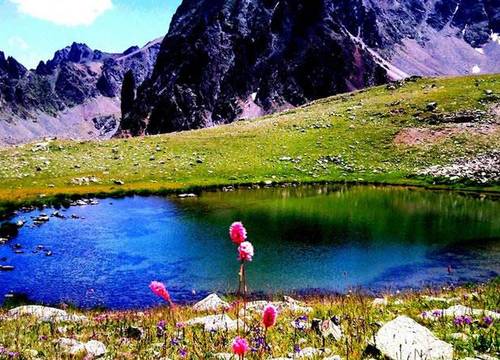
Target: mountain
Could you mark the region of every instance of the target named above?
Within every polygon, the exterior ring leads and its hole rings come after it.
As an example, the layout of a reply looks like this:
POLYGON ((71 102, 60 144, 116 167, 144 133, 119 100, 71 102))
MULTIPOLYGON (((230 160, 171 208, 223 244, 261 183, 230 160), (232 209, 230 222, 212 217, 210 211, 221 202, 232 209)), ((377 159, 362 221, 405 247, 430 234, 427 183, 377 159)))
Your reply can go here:
POLYGON ((184 0, 173 17, 169 31, 163 41, 152 76, 140 86, 129 113, 124 114, 120 133, 133 135, 152 134, 206 127, 245 118, 250 118, 297 106, 325 96, 383 83, 413 75, 434 75, 500 72, 500 1, 496 0, 184 0))
POLYGON ((120 97, 122 82, 126 73, 130 71, 136 83, 140 83, 151 74, 161 43, 161 39, 157 39, 140 48, 135 46, 120 54, 112 54, 90 49, 87 45, 75 43, 55 53, 53 58, 46 62, 40 62, 35 70, 28 70, 12 57, 5 58, 4 54, 0 51, 0 144, 16 144, 44 137, 55 137, 84 139, 89 138, 109 138, 116 132, 121 118, 120 97))

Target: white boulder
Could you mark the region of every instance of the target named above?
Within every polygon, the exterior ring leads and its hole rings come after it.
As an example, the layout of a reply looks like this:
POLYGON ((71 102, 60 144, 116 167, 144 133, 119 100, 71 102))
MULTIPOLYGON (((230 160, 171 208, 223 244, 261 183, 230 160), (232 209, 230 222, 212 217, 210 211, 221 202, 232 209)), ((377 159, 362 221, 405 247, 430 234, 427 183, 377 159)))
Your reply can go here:
MULTIPOLYGON (((202 325, 206 331, 233 331, 237 329, 238 325, 238 321, 232 319, 226 314, 219 315, 211 315, 202 317, 198 317, 190 320, 185 323, 189 326, 198 325, 202 325)), ((242 329, 244 323, 239 319, 239 325, 242 329)))
POLYGON ((223 309, 227 309, 230 307, 229 303, 228 303, 224 301, 216 294, 211 294, 205 298, 194 305, 193 308, 196 311, 215 311, 223 309))
POLYGON ((46 307, 37 305, 28 305, 17 307, 8 311, 7 316, 8 319, 16 319, 22 316, 31 316, 36 318, 40 321, 53 322, 82 322, 87 320, 86 316, 68 314, 67 312, 63 310, 50 307, 46 307))
POLYGON ((384 355, 389 358, 394 360, 407 359, 446 360, 453 360, 453 346, 439 339, 429 330, 410 318, 405 316, 399 316, 399 317, 385 324, 377 333, 374 340, 374 346, 384 355))

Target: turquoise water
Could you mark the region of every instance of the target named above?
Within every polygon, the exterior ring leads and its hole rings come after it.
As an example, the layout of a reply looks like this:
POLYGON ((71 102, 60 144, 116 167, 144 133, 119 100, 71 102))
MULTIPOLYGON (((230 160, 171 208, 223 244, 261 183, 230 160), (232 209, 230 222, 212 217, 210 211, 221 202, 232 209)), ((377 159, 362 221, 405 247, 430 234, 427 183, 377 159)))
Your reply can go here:
POLYGON ((324 186, 219 192, 207 192, 196 198, 133 197, 99 200, 99 205, 71 207, 59 211, 66 219, 53 217, 44 225, 34 226, 32 217, 44 213, 51 215, 53 208, 18 214, 12 221, 27 220, 19 235, 7 245, 0 247, 0 265, 14 265, 16 270, 0 272, 0 297, 9 292, 23 294, 37 302, 56 304, 64 302, 86 307, 103 306, 111 308, 140 308, 157 304, 159 300, 150 294, 148 285, 151 280, 160 280, 166 283, 175 301, 182 302, 193 301, 213 291, 230 292, 236 290, 238 265, 235 247, 228 238, 228 228, 232 221, 240 220, 245 223, 256 253, 247 271, 250 290, 256 292, 299 292, 318 291, 341 292, 360 287, 368 291, 414 288, 487 280, 500 274, 500 201, 445 192, 433 192, 400 188, 324 186), (14 244, 19 244, 24 253, 15 255, 14 244), (73 213, 80 219, 70 218, 73 213))

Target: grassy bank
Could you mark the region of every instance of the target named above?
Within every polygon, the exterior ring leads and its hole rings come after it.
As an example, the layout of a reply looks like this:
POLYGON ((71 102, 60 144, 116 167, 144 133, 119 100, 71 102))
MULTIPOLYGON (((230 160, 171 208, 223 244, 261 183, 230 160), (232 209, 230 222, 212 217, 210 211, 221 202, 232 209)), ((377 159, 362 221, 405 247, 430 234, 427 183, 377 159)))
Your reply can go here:
MULTIPOLYGON (((346 295, 304 299, 305 303, 314 309, 310 314, 286 311, 279 313, 276 326, 268 330, 267 339, 270 349, 262 351, 262 340, 263 332, 260 315, 254 313, 246 322, 248 326, 244 335, 256 351, 250 353, 248 359, 266 359, 270 357, 286 357, 290 353, 309 347, 331 349, 331 355, 340 355, 342 359, 358 359, 378 356, 367 351, 367 344, 382 324, 401 315, 407 315, 429 329, 439 338, 453 345, 456 359, 487 353, 498 357, 500 324, 497 319, 491 323, 481 315, 473 316, 470 323, 459 323, 453 318, 436 317, 430 312, 435 309, 445 309, 453 305, 459 304, 482 310, 496 310, 500 301, 500 283, 498 279, 489 284, 417 293, 387 294, 385 304, 374 305, 373 298, 354 293, 346 295), (296 330, 291 323, 307 314, 307 324, 314 318, 324 319, 337 316, 344 336, 339 342, 329 337, 324 344, 318 333, 313 330, 296 330), (420 317, 423 312, 429 313, 427 318, 420 317)), ((183 306, 171 311, 167 308, 160 308, 144 311, 116 312, 102 311, 72 312, 86 315, 89 320, 83 323, 65 323, 53 324, 26 317, 13 320, 0 321, 0 345, 9 352, 17 353, 19 359, 76 359, 84 357, 65 355, 57 345, 57 340, 63 337, 85 342, 91 340, 101 341, 108 348, 104 359, 151 359, 168 358, 213 359, 215 354, 231 352, 231 343, 235 336, 235 331, 208 332, 196 327, 178 325, 204 313, 195 312, 191 307, 183 306)), ((233 307, 227 314, 236 319, 236 311, 233 307)), ((5 316, 7 309, 0 310, 0 315, 5 316)))
POLYGON ((5 210, 6 205, 59 195, 122 193, 141 191, 178 191, 201 187, 260 182, 304 182, 327 181, 417 185, 475 189, 498 192, 500 188, 498 184, 479 186, 471 183, 437 184, 435 179, 416 175, 419 171, 432 165, 445 165, 461 157, 469 157, 500 148, 500 129, 496 126, 482 128, 483 117, 492 117, 492 107, 498 104, 485 94, 490 90, 494 94, 500 93, 500 74, 469 77, 423 79, 406 83, 395 89, 380 87, 351 94, 339 95, 279 114, 207 129, 158 136, 104 141, 54 141, 37 145, 32 144, 0 150, 0 202, 5 210), (463 129, 455 121, 476 111, 486 111, 463 129), (411 134, 414 132, 423 136, 422 141, 415 142, 411 134), (428 104, 433 102, 437 104, 434 108, 428 104), (409 139, 404 135, 409 131, 409 139))

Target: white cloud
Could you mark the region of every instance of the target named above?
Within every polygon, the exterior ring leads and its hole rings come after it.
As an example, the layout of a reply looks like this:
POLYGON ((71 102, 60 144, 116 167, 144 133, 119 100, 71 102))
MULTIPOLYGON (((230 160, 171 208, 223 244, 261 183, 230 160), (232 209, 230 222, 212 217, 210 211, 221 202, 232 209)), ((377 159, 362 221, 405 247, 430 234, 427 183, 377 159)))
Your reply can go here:
POLYGON ((106 11, 112 8, 112 0, 9 0, 17 6, 18 11, 36 18, 52 22, 59 25, 71 26, 88 25, 92 24, 96 18, 106 11))
POLYGON ((17 36, 13 36, 8 39, 8 43, 10 47, 21 50, 25 51, 25 50, 29 49, 29 46, 23 38, 17 36))

